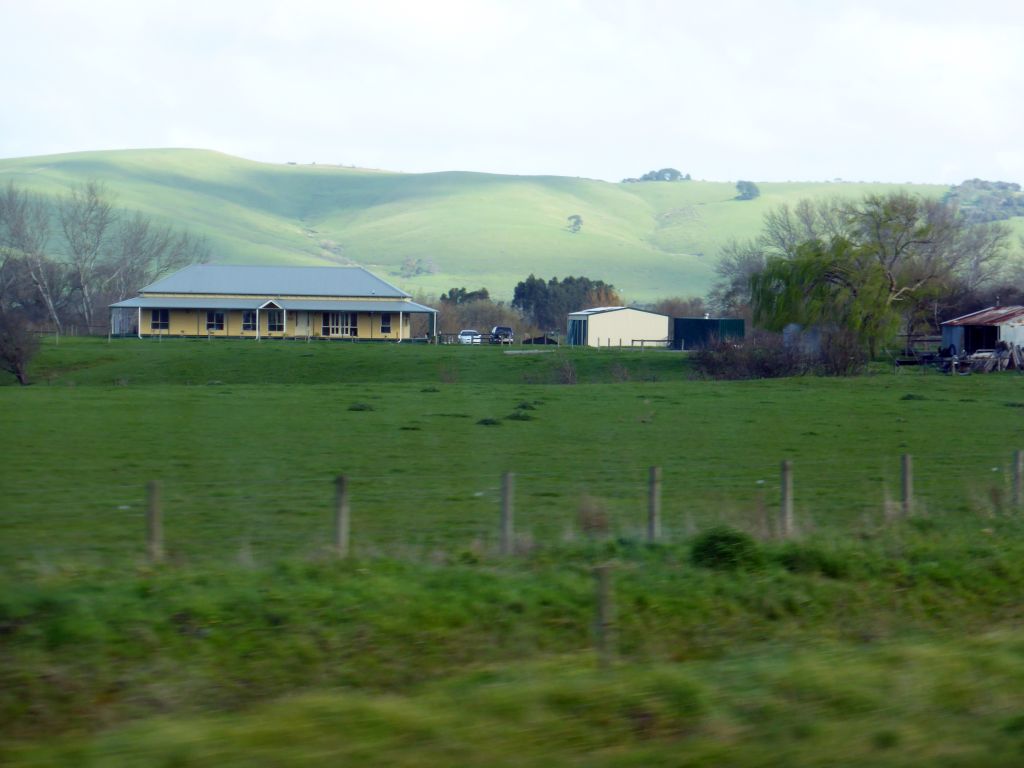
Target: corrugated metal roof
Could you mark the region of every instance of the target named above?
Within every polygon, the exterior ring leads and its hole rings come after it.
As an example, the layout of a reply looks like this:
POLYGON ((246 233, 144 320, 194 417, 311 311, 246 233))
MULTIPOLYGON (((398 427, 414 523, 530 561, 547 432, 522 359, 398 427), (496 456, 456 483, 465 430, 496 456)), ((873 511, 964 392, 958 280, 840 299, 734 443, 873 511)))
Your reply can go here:
POLYGON ((267 302, 264 299, 184 298, 138 297, 113 304, 110 308, 177 309, 235 310, 256 309, 267 302))
POLYGON ((275 296, 285 295, 300 296, 315 296, 409 298, 408 294, 361 267, 243 266, 202 264, 189 266, 142 289, 140 293, 163 293, 236 294, 275 296))
POLYGON ((271 301, 280 308, 290 311, 324 311, 434 313, 438 311, 408 300, 397 301, 349 300, 239 299, 220 298, 138 297, 111 305, 112 308, 229 310, 256 310, 271 301))
POLYGON ((424 313, 434 313, 438 311, 408 300, 402 301, 344 300, 314 300, 274 299, 276 304, 290 311, 302 310, 307 311, 389 312, 424 313))
POLYGON ((624 310, 632 310, 665 317, 669 316, 636 307, 613 306, 611 307, 599 307, 582 310, 570 313, 569 317, 587 316, 624 310))
POLYGON ((987 308, 943 322, 941 325, 962 326, 972 326, 979 325, 992 326, 1016 323, 1024 323, 1024 306, 1015 305, 1011 306, 999 306, 987 308))
POLYGON ((626 307, 615 306, 613 307, 599 307, 581 310, 569 314, 571 315, 589 315, 620 310, 626 307))

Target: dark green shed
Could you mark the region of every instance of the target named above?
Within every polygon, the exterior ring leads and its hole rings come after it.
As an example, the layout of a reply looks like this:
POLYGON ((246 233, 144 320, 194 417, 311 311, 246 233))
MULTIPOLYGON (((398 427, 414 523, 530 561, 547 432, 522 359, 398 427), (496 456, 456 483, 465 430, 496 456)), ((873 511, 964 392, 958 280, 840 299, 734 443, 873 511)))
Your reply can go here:
POLYGON ((717 340, 743 339, 745 335, 745 323, 743 319, 729 318, 673 318, 672 325, 673 331, 672 348, 676 350, 689 350, 700 349, 717 340))

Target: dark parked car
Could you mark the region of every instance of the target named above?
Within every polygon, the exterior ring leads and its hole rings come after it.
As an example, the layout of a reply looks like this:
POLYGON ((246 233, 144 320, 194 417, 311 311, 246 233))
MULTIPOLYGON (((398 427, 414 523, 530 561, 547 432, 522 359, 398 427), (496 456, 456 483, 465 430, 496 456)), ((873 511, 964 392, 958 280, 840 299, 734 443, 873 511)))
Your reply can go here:
POLYGON ((502 344, 512 344, 514 340, 514 334, 512 328, 505 326, 496 326, 492 328, 491 335, 491 343, 502 344))

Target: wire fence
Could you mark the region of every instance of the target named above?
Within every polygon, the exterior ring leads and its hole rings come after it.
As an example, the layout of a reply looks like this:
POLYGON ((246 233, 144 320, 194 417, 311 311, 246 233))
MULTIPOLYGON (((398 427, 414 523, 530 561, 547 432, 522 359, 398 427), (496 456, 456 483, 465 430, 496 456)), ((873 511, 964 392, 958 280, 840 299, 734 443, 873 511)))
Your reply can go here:
POLYGON ((858 464, 839 458, 733 464, 724 459, 713 474, 702 466, 619 467, 610 461, 583 476, 571 477, 556 469, 516 473, 458 472, 411 478, 399 471, 346 476, 343 481, 321 475, 200 481, 182 477, 154 478, 151 483, 113 482, 86 496, 70 487, 41 488, 32 480, 12 481, 4 489, 4 514, 0 519, 0 554, 7 563, 60 563, 68 561, 105 564, 148 559, 181 562, 233 559, 262 562, 285 557, 385 557, 443 559, 463 554, 477 556, 509 555, 598 536, 654 543, 681 542, 709 525, 728 524, 763 538, 783 538, 826 531, 842 534, 891 518, 982 509, 997 512, 1021 508, 1022 453, 1004 450, 968 455, 881 456, 858 464), (973 482, 951 486, 948 478, 969 463, 973 482))

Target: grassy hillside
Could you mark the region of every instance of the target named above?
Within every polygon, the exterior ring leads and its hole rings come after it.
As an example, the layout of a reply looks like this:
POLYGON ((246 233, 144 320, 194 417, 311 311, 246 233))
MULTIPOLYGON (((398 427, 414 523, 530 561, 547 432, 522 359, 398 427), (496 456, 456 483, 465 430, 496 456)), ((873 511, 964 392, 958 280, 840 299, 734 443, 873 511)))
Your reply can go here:
POLYGON ((0 386, 4 434, 11 448, 0 472, 0 763, 15 766, 514 766, 1019 765, 1024 749, 1023 517, 1011 502, 1010 454, 1024 444, 1019 374, 960 377, 885 372, 863 378, 721 383, 691 380, 679 353, 580 349, 520 355, 489 347, 71 339, 47 341, 32 370, 36 386, 0 386), (702 567, 690 557, 696 534, 723 523, 753 534, 749 558, 737 569, 702 567), (602 668, 593 650, 594 564, 613 564, 615 660, 602 668), (334 476, 350 475, 353 559, 339 563, 329 552, 334 476), (143 557, 144 483, 160 480, 168 559, 155 566, 143 557), (500 472, 516 471, 517 556, 497 555, 500 472), (779 504, 778 461, 793 459, 798 537, 784 542, 772 534, 779 504), (655 546, 644 543, 647 467, 662 466, 663 539, 655 546), (904 520, 891 500, 899 485, 899 454, 914 454, 916 513, 904 520))
MULTIPOLYGON (((732 183, 700 182, 620 184, 566 177, 524 177, 462 172, 402 174, 325 166, 263 164, 202 150, 128 150, 0 160, 0 184, 10 180, 42 192, 58 193, 90 177, 104 182, 123 204, 208 236, 216 260, 228 263, 278 263, 311 264, 354 262, 370 268, 411 292, 439 293, 453 286, 488 287, 496 297, 509 299, 515 283, 532 273, 545 277, 583 274, 615 284, 628 300, 645 301, 672 295, 700 295, 706 291, 719 250, 727 240, 755 235, 765 211, 781 203, 794 203, 803 197, 854 196, 900 188, 885 184, 762 183, 760 199, 736 202, 732 183), (432 263, 437 272, 404 277, 400 269, 407 258, 432 263), (583 230, 574 234, 567 229, 567 216, 581 215, 583 230)), ((940 194, 944 187, 912 186, 922 194, 940 194)))

